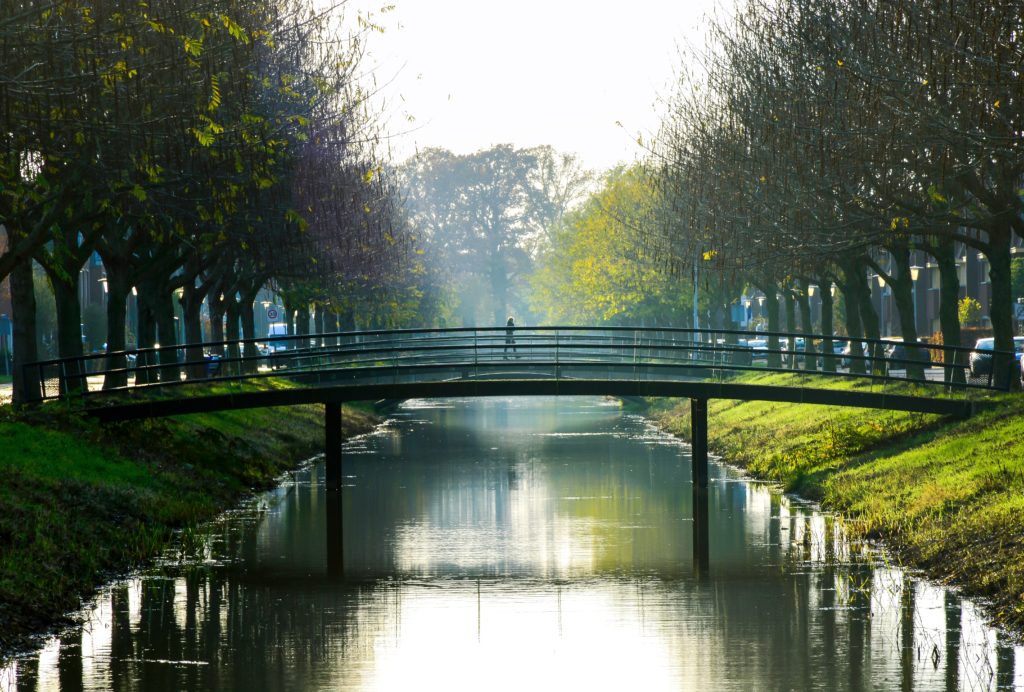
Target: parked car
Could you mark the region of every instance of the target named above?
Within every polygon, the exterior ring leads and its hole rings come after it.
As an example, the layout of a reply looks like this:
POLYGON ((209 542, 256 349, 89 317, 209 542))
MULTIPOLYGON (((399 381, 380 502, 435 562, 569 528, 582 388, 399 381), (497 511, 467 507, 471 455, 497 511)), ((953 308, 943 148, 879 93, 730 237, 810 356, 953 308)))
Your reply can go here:
MULTIPOLYGON (((986 377, 990 375, 992 370, 992 352, 994 349, 994 338, 989 337, 976 340, 974 348, 969 355, 969 371, 971 377, 986 377)), ((1024 352, 1024 336, 1018 336, 1014 338, 1014 352, 1019 355, 1024 352)))
POLYGON ((874 361, 872 357, 872 350, 869 344, 859 341, 848 341, 844 347, 841 356, 841 366, 850 368, 854 360, 859 360, 866 371, 873 369, 874 361))
POLYGON ((864 343, 860 342, 846 341, 841 352, 841 365, 848 368, 853 363, 854 357, 859 356, 863 357, 867 355, 864 343))
POLYGON ((204 353, 205 371, 206 377, 215 377, 220 374, 221 356, 217 354, 204 353))
POLYGON ((767 361, 767 339, 752 339, 747 341, 747 345, 752 351, 752 357, 753 361, 767 361))
POLYGON ((905 369, 910 363, 915 361, 923 363, 927 363, 930 359, 927 349, 927 343, 923 341, 918 341, 914 344, 897 343, 889 345, 886 349, 886 357, 889 362, 889 367, 893 369, 905 369))

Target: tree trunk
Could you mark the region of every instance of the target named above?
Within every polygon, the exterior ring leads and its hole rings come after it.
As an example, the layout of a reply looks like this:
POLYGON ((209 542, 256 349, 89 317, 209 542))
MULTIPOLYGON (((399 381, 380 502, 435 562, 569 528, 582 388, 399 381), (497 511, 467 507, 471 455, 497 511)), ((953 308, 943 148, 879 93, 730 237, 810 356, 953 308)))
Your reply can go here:
POLYGON ((875 342, 869 346, 870 364, 871 371, 876 374, 884 374, 884 355, 881 344, 876 341, 881 338, 879 318, 871 301, 871 296, 863 266, 859 266, 856 274, 858 282, 863 282, 863 289, 858 292, 860 317, 866 338, 875 342))
POLYGON ((243 373, 253 375, 258 372, 258 362, 259 352, 256 344, 255 299, 259 291, 259 287, 242 293, 239 304, 242 333, 245 340, 242 351, 245 358, 243 373))
POLYGON ((224 302, 226 319, 225 330, 225 339, 227 343, 226 364, 226 374, 237 375, 240 371, 239 365, 240 351, 238 342, 240 338, 240 323, 239 319, 240 309, 236 294, 232 293, 231 295, 225 295, 224 302))
POLYGON ((210 351, 214 354, 221 357, 225 357, 225 350, 223 344, 225 340, 225 331, 224 327, 225 317, 225 306, 224 297, 222 293, 222 285, 216 284, 209 294, 207 302, 209 310, 211 326, 210 340, 213 344, 210 351))
MULTIPOLYGON (((107 280, 107 354, 126 351, 127 301, 130 289, 125 271, 121 267, 106 266, 107 280)), ((105 369, 107 373, 104 378, 103 389, 106 390, 126 387, 128 382, 127 357, 123 355, 107 355, 105 369)))
POLYGON ((822 367, 825 372, 835 373, 836 365, 834 342, 832 336, 834 332, 834 301, 831 282, 819 280, 819 289, 821 293, 821 323, 820 328, 823 335, 822 348, 823 355, 822 362, 822 367))
POLYGON ((160 370, 160 381, 165 382, 179 382, 181 354, 178 348, 179 342, 177 323, 175 319, 174 300, 174 295, 166 285, 156 286, 151 304, 157 324, 161 349, 159 354, 160 370))
POLYGON ((779 303, 775 286, 771 285, 767 291, 762 289, 765 295, 765 307, 768 319, 768 330, 769 334, 767 340, 768 345, 767 368, 781 369, 782 362, 779 339, 775 332, 780 331, 779 303))
POLYGON ((792 369, 797 369, 797 359, 795 353, 795 339, 793 335, 797 332, 796 319, 796 312, 794 298, 792 291, 786 290, 783 295, 786 313, 786 331, 790 335, 787 340, 786 350, 791 352, 786 354, 785 359, 786 365, 792 369))
MULTIPOLYGON (((41 395, 42 376, 38 370, 25 368, 26 364, 38 361, 38 351, 36 339, 36 305, 33 278, 32 261, 26 260, 14 265, 9 276, 12 305, 13 394, 12 402, 16 407, 37 400, 41 395)), ((56 391, 47 390, 45 394, 56 394, 56 391)))
MULTIPOLYGON (((138 345, 140 349, 152 349, 157 342, 157 329, 155 317, 149 302, 149 297, 146 292, 147 288, 139 285, 137 299, 138 345)), ((136 373, 136 384, 147 384, 158 381, 156 367, 155 355, 151 352, 141 352, 137 354, 136 373)))
POLYGON ((994 386, 1005 389, 1019 389, 1019 377, 1015 376, 1017 360, 1014 354, 1013 311, 1010 246, 1011 230, 1009 222, 1000 221, 990 232, 987 254, 989 262, 990 298, 989 315, 992 326, 995 352, 992 361, 994 386))
POLYGON ((949 384, 966 384, 967 353, 956 348, 961 346, 961 328, 958 309, 960 286, 955 257, 955 242, 947 237, 938 242, 933 255, 938 265, 940 280, 940 293, 939 316, 943 342, 946 347, 942 355, 945 366, 944 379, 949 384))
POLYGON ((78 296, 77 286, 78 272, 63 278, 51 269, 44 267, 50 280, 50 284, 55 302, 57 322, 58 357, 62 359, 76 359, 65 362, 62 366, 63 371, 61 379, 66 392, 78 392, 87 390, 87 375, 85 362, 81 358, 83 354, 81 308, 78 296))
POLYGON ((508 310, 507 305, 508 277, 504 262, 498 256, 492 259, 490 275, 490 280, 493 303, 494 325, 503 325, 506 323, 508 310))
POLYGON ((313 333, 315 337, 313 341, 313 346, 320 347, 325 345, 324 334, 328 331, 325 329, 324 306, 322 303, 316 303, 313 307, 313 333))
MULTIPOLYGON (((295 336, 297 332, 296 329, 297 324, 296 320, 297 308, 294 302, 286 298, 285 301, 285 307, 287 330, 287 336, 295 336)), ((288 348, 294 348, 294 343, 292 340, 287 343, 288 348)))
POLYGON ((356 325, 354 312, 354 308, 348 307, 339 316, 339 325, 340 331, 351 332, 356 330, 356 325))
POLYGON ((797 302, 800 315, 801 329, 804 336, 804 350, 805 354, 803 358, 804 366, 804 370, 816 370, 816 353, 813 341, 813 326, 809 295, 809 281, 803 278, 800 282, 800 291, 797 297, 797 302))
POLYGON ((340 345, 340 340, 337 335, 340 330, 340 317, 337 311, 332 308, 326 311, 325 318, 325 329, 333 335, 329 340, 328 345, 335 346, 340 345))
POLYGON ((204 297, 200 289, 193 284, 186 284, 183 288, 181 300, 185 347, 185 370, 187 379, 198 379, 206 377, 206 369, 205 356, 202 345, 203 341, 201 311, 204 297))
POLYGON ((910 267, 910 252, 908 247, 898 247, 891 250, 897 270, 890 281, 898 314, 906 359, 914 362, 892 363, 892 367, 906 370, 908 379, 925 380, 924 368, 920 361, 921 350, 910 345, 918 343, 913 292, 914 288, 910 267))
POLYGON ((846 280, 842 293, 847 321, 848 336, 852 338, 849 342, 849 373, 862 374, 866 372, 866 362, 857 356, 863 356, 862 342, 852 340, 862 338, 864 333, 860 307, 862 300, 861 294, 868 292, 866 279, 863 274, 862 267, 856 263, 850 263, 843 267, 846 280))

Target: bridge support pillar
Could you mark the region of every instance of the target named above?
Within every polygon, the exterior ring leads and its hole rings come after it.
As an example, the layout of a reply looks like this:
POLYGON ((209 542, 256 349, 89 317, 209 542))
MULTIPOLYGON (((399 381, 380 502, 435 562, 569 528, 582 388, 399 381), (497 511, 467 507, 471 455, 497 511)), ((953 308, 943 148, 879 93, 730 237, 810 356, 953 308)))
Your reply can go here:
POLYGON ((709 555, 708 477, 708 458, 707 435, 708 422, 707 409, 707 399, 694 398, 690 400, 691 406, 691 436, 693 529, 694 568, 698 575, 706 575, 708 571, 709 555))
POLYGON ((340 492, 328 492, 325 499, 326 523, 326 554, 327 572, 329 577, 344 577, 343 540, 343 527, 342 500, 340 492))
POLYGON ((340 491, 342 483, 342 435, 341 430, 342 416, 340 403, 325 403, 325 465, 326 485, 327 491, 340 491))

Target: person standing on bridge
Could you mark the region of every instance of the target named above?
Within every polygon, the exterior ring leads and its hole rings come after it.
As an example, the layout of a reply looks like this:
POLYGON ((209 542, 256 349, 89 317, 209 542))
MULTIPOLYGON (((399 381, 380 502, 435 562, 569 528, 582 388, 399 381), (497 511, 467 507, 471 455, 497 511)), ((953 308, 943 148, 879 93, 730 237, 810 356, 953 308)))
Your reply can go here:
POLYGON ((508 360, 508 353, 510 346, 514 355, 516 353, 516 349, 514 336, 515 326, 513 317, 509 315, 506 325, 506 332, 505 347, 503 353, 503 358, 508 360))

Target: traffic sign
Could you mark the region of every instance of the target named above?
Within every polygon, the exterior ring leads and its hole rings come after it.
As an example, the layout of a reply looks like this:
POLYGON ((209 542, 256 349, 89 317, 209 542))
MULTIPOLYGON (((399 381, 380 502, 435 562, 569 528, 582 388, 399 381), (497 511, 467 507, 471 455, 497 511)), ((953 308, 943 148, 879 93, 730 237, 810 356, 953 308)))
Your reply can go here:
POLYGON ((273 307, 267 309, 267 318, 270 320, 276 320, 279 316, 278 310, 273 307))

